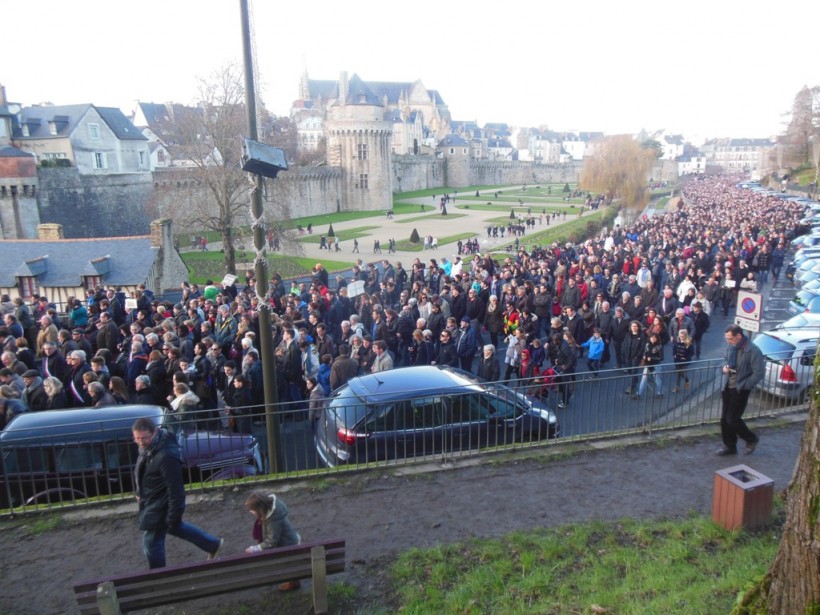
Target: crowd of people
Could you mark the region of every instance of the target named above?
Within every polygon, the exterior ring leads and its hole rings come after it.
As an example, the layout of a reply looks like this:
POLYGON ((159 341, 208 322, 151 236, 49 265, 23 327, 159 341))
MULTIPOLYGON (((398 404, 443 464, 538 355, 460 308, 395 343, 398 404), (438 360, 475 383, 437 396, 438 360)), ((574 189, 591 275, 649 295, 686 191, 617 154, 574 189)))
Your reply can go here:
POLYGON ((63 325, 47 298, 39 297, 32 306, 20 300, 0 302, 5 324, 0 330, 3 366, 0 391, 6 418, 17 411, 149 401, 168 407, 168 414, 183 423, 199 411, 230 430, 249 431, 252 417, 248 409, 264 403, 258 314, 263 301, 271 307, 279 400, 320 415, 323 398, 352 377, 408 365, 451 365, 490 379, 528 378, 546 374, 557 386, 559 408, 570 404, 580 360, 585 357, 590 378, 604 367, 624 368, 630 377, 629 394, 639 399, 652 384, 656 395, 663 394, 659 365, 669 360, 675 363, 675 389, 688 386, 687 365, 700 357, 702 341, 712 318, 727 314, 740 289, 755 289, 780 275, 787 244, 801 215, 796 204, 736 188, 736 177, 708 177, 687 182, 683 200, 662 215, 645 217, 578 244, 523 247, 500 260, 471 249, 452 259, 416 259, 407 270, 398 262, 357 262, 349 276, 338 275, 331 286, 327 270, 317 263, 310 282, 287 284, 275 274, 267 289, 258 289, 250 271, 242 284, 183 284, 182 300, 175 304, 158 301, 143 289, 134 294, 138 307, 127 309, 123 291, 100 288, 73 302, 63 325))

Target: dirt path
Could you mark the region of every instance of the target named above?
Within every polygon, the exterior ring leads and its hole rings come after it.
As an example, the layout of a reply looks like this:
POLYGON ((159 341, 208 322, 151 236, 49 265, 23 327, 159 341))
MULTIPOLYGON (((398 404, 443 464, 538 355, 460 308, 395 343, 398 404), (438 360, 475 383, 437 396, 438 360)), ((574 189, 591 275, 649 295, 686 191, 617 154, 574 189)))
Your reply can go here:
MULTIPOLYGON (((612 520, 627 517, 651 519, 710 513, 714 471, 744 462, 774 480, 776 492, 784 488, 791 477, 806 414, 778 419, 779 426, 761 419, 751 426, 761 434, 761 443, 753 457, 721 458, 713 454, 720 443, 715 428, 687 430, 630 440, 549 449, 564 453, 551 458, 542 454, 437 471, 441 466, 366 473, 275 487, 289 505, 292 519, 305 540, 344 536, 348 545, 348 571, 331 579, 355 585, 358 604, 384 605, 384 568, 396 552, 412 547, 424 547, 476 537, 495 537, 513 531, 598 519, 612 520)), ((66 515, 58 528, 32 536, 28 528, 35 518, 0 522, 0 550, 3 554, 4 583, 0 589, 0 614, 16 615, 77 612, 70 589, 72 581, 145 568, 135 522, 135 505, 128 504, 66 515)), ((225 554, 239 553, 251 543, 251 519, 242 506, 247 490, 243 488, 190 499, 186 518, 226 538, 225 554)), ((272 604, 280 614, 309 612, 309 592, 304 590, 281 597, 271 590, 256 590, 163 609, 163 613, 237 613, 240 605, 272 604)), ((169 563, 197 560, 203 556, 184 542, 168 538, 169 563)), ((340 612, 352 612, 350 605, 342 605, 340 612)))

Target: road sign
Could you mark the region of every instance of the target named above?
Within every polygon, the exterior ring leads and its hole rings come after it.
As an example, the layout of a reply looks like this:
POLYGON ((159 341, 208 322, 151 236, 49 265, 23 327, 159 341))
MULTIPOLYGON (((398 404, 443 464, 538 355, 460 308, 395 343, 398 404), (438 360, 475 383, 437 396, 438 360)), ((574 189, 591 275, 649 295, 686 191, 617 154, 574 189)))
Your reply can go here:
POLYGON ((743 329, 747 331, 755 332, 759 332, 760 328, 760 322, 749 318, 745 318, 740 316, 735 316, 735 324, 739 326, 743 329))
POLYGON ((759 322, 762 309, 762 294, 743 290, 739 290, 737 299, 736 312, 736 316, 745 319, 753 320, 759 322))

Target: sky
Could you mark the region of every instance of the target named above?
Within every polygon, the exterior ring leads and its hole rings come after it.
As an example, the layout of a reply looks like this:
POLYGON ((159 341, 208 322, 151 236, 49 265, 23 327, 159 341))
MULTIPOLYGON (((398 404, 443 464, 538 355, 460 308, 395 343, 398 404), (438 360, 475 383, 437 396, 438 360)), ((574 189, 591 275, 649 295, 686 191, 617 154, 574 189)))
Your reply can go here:
MULTIPOLYGON (((802 87, 820 85, 820 71, 816 70, 817 42, 805 25, 820 20, 820 2, 782 0, 775 5, 757 0, 691 0, 681 3, 635 0, 625 3, 597 0, 555 2, 524 0, 508 3, 387 3, 370 0, 294 2, 250 0, 260 97, 274 115, 288 115, 304 69, 312 79, 337 79, 342 71, 371 81, 423 82, 426 88, 438 90, 455 120, 506 123, 516 126, 605 132, 615 134, 664 129, 696 143, 715 137, 765 138, 780 133, 795 96, 802 87)), ((128 115, 138 101, 196 103, 197 83, 232 62, 242 67, 240 0, 141 0, 137 3, 106 0, 30 0, 5 4, 0 50, 0 79, 9 100, 26 106, 45 102, 119 107, 128 115)))

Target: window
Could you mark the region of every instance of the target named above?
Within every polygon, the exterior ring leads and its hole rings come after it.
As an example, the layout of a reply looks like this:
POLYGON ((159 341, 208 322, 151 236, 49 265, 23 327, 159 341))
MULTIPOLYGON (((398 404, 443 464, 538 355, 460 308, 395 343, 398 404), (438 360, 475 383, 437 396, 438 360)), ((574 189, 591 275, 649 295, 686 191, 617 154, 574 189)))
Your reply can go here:
POLYGON ((449 154, 452 155, 455 153, 455 148, 449 148, 449 154))
POLYGON ((142 150, 138 152, 139 160, 139 164, 141 167, 145 165, 145 161, 146 155, 144 150, 142 150))
POLYGON ((29 276, 24 277, 22 276, 18 278, 18 290, 21 297, 32 297, 36 294, 38 294, 38 289, 36 281, 36 278, 29 276))
POLYGON ((357 160, 367 160, 367 144, 357 144, 357 160))
POLYGON ((51 121, 47 124, 49 124, 49 131, 50 135, 57 135, 57 127, 55 122, 51 121))
POLYGON ((360 174, 359 176, 359 180, 358 187, 362 189, 368 189, 368 174, 360 174))
POLYGON ((101 451, 99 447, 89 444, 55 449, 56 470, 59 472, 75 472, 89 470, 100 470, 103 468, 101 451))
POLYGON ((23 124, 22 127, 22 133, 24 137, 28 137, 30 136, 30 132, 28 124, 23 124))
POLYGON ((93 169, 106 169, 107 165, 106 154, 102 152, 95 152, 93 155, 93 169))
POLYGON ((99 124, 93 123, 88 123, 88 135, 91 140, 98 141, 100 140, 100 128, 99 124))
POLYGON ((98 286, 98 285, 102 286, 102 276, 84 276, 84 287, 88 290, 92 290, 98 286))
POLYGON ((164 163, 166 160, 165 151, 161 148, 157 150, 157 158, 159 163, 164 163))

